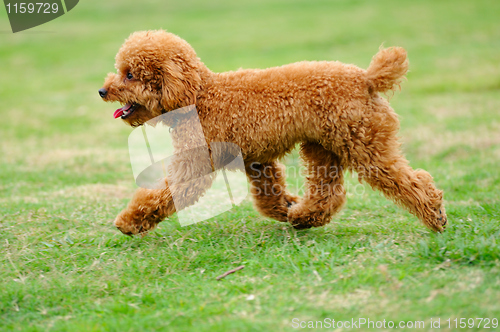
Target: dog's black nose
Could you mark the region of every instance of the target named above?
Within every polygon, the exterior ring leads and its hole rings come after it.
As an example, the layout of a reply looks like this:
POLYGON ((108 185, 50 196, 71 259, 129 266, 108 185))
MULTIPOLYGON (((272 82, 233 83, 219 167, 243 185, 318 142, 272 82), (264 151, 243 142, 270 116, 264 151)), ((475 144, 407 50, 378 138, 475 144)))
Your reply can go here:
POLYGON ((103 98, 106 96, 108 91, 104 88, 102 88, 98 90, 100 97, 103 98))

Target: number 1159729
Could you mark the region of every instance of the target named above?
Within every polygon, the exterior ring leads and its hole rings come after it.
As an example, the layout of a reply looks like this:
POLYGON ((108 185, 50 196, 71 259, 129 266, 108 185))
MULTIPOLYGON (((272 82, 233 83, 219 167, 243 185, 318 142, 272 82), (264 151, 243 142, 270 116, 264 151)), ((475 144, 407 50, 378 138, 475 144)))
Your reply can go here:
POLYGON ((489 319, 491 318, 457 318, 453 319, 449 318, 444 322, 447 322, 449 328, 456 328, 454 329, 461 328, 496 328, 500 325, 497 318, 489 319))
POLYGON ((6 6, 8 14, 12 13, 19 14, 30 13, 53 14, 57 13, 59 9, 58 3, 11 3, 7 3, 6 6))

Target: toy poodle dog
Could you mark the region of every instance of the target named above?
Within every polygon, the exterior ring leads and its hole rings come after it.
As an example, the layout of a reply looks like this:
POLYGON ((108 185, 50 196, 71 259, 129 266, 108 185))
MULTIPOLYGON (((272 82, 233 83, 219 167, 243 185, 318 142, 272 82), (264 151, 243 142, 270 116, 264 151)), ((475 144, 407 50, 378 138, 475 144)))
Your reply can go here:
MULTIPOLYGON (((407 71, 408 63, 405 50, 398 47, 382 49, 374 56, 367 70, 351 65, 333 61, 305 61, 267 69, 244 69, 216 74, 205 66, 188 43, 174 34, 160 30, 133 33, 125 42, 116 56, 116 74, 110 73, 99 93, 103 100, 110 102, 116 101, 124 105, 114 113, 130 126, 138 126, 167 112, 191 105, 195 106, 208 144, 219 142, 232 142, 241 148, 251 192, 256 208, 262 215, 290 224, 297 229, 324 226, 340 210, 346 200, 346 193, 343 183, 343 171, 356 171, 360 181, 364 181, 420 219, 431 230, 442 232, 447 223, 443 200, 443 192, 435 187, 432 176, 424 170, 413 170, 401 151, 397 136, 399 128, 398 117, 389 104, 380 94, 397 88, 407 71), (277 161, 293 149, 300 144, 300 155, 306 169, 306 189, 302 198, 286 191, 284 166, 277 161)), ((146 232, 176 211, 172 197, 173 188, 167 185, 164 189, 151 189, 139 188, 128 205, 117 217, 114 223, 119 230, 128 235, 146 232)), ((210 181, 199 181, 192 190, 179 193, 184 199, 183 206, 193 205, 211 185, 210 181)), ((194 177, 190 168, 179 167, 180 176, 194 177)))

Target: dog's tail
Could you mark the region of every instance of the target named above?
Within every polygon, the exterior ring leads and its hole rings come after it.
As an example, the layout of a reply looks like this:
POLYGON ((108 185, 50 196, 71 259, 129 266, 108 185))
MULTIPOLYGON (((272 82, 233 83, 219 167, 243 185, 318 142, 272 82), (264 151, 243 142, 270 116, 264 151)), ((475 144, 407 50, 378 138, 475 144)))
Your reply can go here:
POLYGON ((377 92, 384 92, 390 90, 394 90, 395 88, 400 86, 400 84, 408 70, 408 61, 406 51, 400 47, 390 47, 392 48, 380 49, 379 51, 373 58, 367 70, 367 77, 371 84, 372 91, 377 92))

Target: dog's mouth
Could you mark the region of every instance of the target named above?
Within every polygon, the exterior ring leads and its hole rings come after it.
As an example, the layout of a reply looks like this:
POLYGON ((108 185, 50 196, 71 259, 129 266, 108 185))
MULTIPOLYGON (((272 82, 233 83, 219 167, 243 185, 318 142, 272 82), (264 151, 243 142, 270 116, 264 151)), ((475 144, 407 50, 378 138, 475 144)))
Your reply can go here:
POLYGON ((131 104, 127 103, 126 105, 121 108, 117 109, 114 113, 114 118, 122 117, 121 118, 121 119, 125 119, 131 115, 139 106, 139 104, 131 104))

